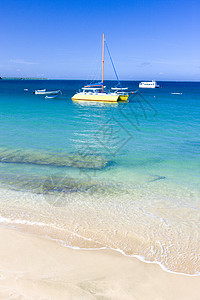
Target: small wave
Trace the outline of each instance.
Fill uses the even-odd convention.
[[[177,93],[179,92],[175,93],[170,93],[173,95],[182,95],[182,93]]]
[[[42,222],[33,222],[25,220],[21,220],[19,219],[13,220],[9,218],[4,217],[0,215],[0,223],[14,224],[29,225],[45,226],[49,226],[48,225]]]
[[[111,250],[119,253],[127,257],[131,257],[136,258],[145,263],[153,264],[157,264],[158,265],[165,271],[174,274],[176,274],[193,277],[198,276],[200,275],[199,271],[194,273],[195,274],[190,274],[179,272],[172,271],[164,266],[161,262],[155,261],[150,261],[146,260],[144,256],[140,255],[129,255],[125,253],[125,251],[119,248],[114,248],[106,246],[94,248],[90,247],[86,248],[82,247],[68,245],[67,243],[62,240],[50,237],[49,235],[45,235],[45,237],[49,239],[54,241],[64,247],[76,250],[96,251],[105,250]],[[59,230],[62,228],[59,228],[52,224],[52,225],[41,222],[31,222],[26,220],[22,220],[18,219],[14,220],[4,217],[3,218],[0,214],[0,223],[13,224],[25,225],[32,226],[37,226],[48,227],[52,226]],[[88,241],[92,241],[92,239],[81,236],[76,233],[72,233],[77,236]]]

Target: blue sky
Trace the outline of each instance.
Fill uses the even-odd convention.
[[[117,0],[88,1],[82,0],[73,1],[17,0],[0,0],[0,17],[1,21],[0,32],[0,76],[41,77],[67,79],[86,79],[97,78],[101,69],[101,57],[102,35],[104,32],[120,79],[137,80],[189,80],[200,81],[200,1],[154,0],[127,1]],[[114,74],[107,54],[106,56],[105,65],[105,79],[114,79]]]

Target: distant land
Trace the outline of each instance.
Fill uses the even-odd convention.
[[[66,79],[62,78],[58,79],[59,78],[49,78],[31,77],[0,77],[0,80],[67,80],[84,81],[88,81],[84,78],[74,79],[64,78]],[[157,80],[157,82],[195,82],[199,83],[200,81],[198,80]],[[132,81],[136,82],[147,81],[151,81],[151,79],[132,79],[128,78],[130,79],[122,79],[119,81]],[[105,81],[117,81],[113,79],[112,79],[108,79]]]
[[[43,78],[29,77],[0,77],[0,80],[48,80],[48,78]]]

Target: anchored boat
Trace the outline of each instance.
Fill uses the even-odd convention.
[[[52,99],[57,98],[58,94],[54,95],[47,95],[46,94],[45,99]]]
[[[88,85],[83,87],[81,92],[76,93],[72,98],[72,100],[79,101],[93,101],[112,102],[116,102],[120,100],[127,100],[129,95],[127,94],[129,93],[124,93],[123,88],[122,88],[111,56],[109,51],[108,46],[105,40],[105,36],[103,33],[103,41],[102,62],[102,78],[101,82],[100,82],[93,84]],[[112,88],[115,90],[112,92],[107,92],[105,91],[104,80],[104,56],[105,44],[108,51],[111,61],[113,67],[118,81],[119,87],[117,88]]]
[[[159,86],[155,80],[153,80],[149,82],[143,82],[139,83],[139,88],[159,88]]]
[[[34,94],[41,95],[59,95],[57,94],[62,91],[59,90],[53,91],[48,91],[45,89],[41,89],[39,90],[35,90]]]
[[[119,95],[114,93],[110,93],[102,92],[102,85],[97,86],[99,87],[87,86],[83,87],[82,90],[84,91],[75,94],[72,98],[72,100],[93,101],[97,101],[110,102],[117,102],[119,97]]]

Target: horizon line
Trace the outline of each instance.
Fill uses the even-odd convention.
[[[33,77],[21,77],[9,76],[5,76],[1,77],[0,75],[0,80],[62,80],[85,81],[90,81],[90,79],[78,79],[60,78],[51,78]],[[157,80],[155,81],[162,82],[200,82],[200,80],[173,80],[167,79],[169,80]],[[153,80],[145,79],[122,79],[119,81],[133,81],[137,82],[142,81],[151,81]],[[104,81],[115,81],[117,80],[111,79],[107,79]]]

